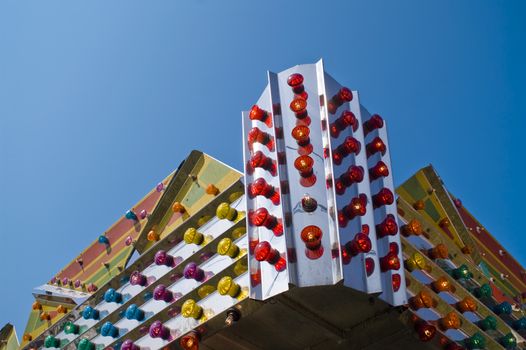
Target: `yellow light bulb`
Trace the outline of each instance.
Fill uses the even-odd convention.
[[[183,237],[185,243],[190,244],[194,244],[198,245],[202,243],[204,239],[204,235],[196,230],[195,228],[191,227],[186,230]]]
[[[199,306],[193,299],[189,299],[183,303],[181,311],[182,316],[186,318],[190,318],[199,319],[201,316],[203,311],[201,306]]]
[[[239,247],[229,238],[223,238],[218,244],[217,249],[217,253],[220,255],[227,255],[232,258],[235,258],[239,253]]]
[[[238,296],[240,292],[240,286],[236,283],[233,280],[230,276],[225,276],[218,282],[217,289],[219,294],[222,295],[228,295],[234,298]]]
[[[411,257],[406,260],[406,268],[410,271],[417,270],[415,269],[430,271],[431,269],[432,268],[428,267],[425,259],[423,255],[417,252],[418,253],[414,253]]]
[[[220,219],[226,219],[230,221],[234,221],[236,219],[237,215],[237,210],[231,207],[229,203],[223,202],[217,208],[216,212],[216,216]]]

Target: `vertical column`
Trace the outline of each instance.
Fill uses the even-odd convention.
[[[397,211],[390,156],[386,126],[382,118],[378,114],[372,115],[362,106],[362,116],[364,116],[363,130],[365,135],[368,169],[370,176],[372,197],[378,242],[378,247],[380,259],[381,279],[383,292],[379,297],[394,306],[402,305],[407,303],[405,277],[399,230],[397,223]]]
[[[242,112],[243,126],[243,139],[247,209],[247,234],[249,244],[250,296],[255,299],[263,300],[287,290],[289,282],[287,248],[284,229],[284,220],[278,164],[278,152],[276,148],[276,131],[273,107],[270,96],[270,86],[267,86],[257,103],[247,112]]]
[[[277,74],[268,72],[269,83],[257,104],[248,112],[243,113],[248,221],[248,236],[251,241],[249,267],[252,275],[251,298],[264,299],[288,289],[288,282],[300,286],[329,285],[337,283],[343,278],[345,285],[367,293],[383,293],[381,297],[395,306],[405,303],[405,283],[401,261],[401,249],[396,220],[396,208],[392,178],[389,173],[390,163],[385,130],[380,117],[370,118],[370,114],[360,106],[358,93],[342,86],[324,71],[323,64],[321,60],[317,64],[299,65]]]
[[[376,293],[381,291],[379,262],[377,252],[375,224],[370,189],[364,138],[358,93],[342,86],[326,73],[324,77],[325,92],[323,101],[326,106],[328,137],[329,143],[325,154],[330,170],[327,182],[334,194],[339,237],[341,244],[341,258],[343,271],[344,285],[368,293]]]
[[[319,97],[323,92],[318,83],[318,76],[324,74],[322,65],[309,64],[294,67],[271,77],[271,82],[279,87],[279,94],[283,135],[283,142],[279,151],[285,153],[284,166],[287,178],[289,193],[287,197],[290,210],[290,226],[286,229],[290,239],[289,249],[293,249],[296,272],[295,284],[299,286],[332,285],[341,279],[341,272],[338,250],[339,242],[335,232],[334,213],[332,219],[329,205],[331,193],[326,186],[326,173],[324,156],[325,140],[322,125],[322,108]]]

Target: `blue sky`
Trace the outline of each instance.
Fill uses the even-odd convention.
[[[339,81],[360,92],[360,100],[370,111],[380,113],[389,123],[395,182],[400,183],[421,167],[432,162],[449,188],[524,265],[526,242],[522,229],[524,213],[524,153],[526,58],[526,3],[522,1],[424,1],[414,0],[386,1],[218,1],[204,0],[182,1],[33,1],[5,0],[0,3],[0,205],[2,252],[0,256],[0,324],[11,321],[22,335],[32,300],[32,288],[48,280],[181,162],[192,149],[200,149],[240,170],[242,161],[240,111],[253,105],[266,84],[266,70],[280,71],[296,64],[315,62],[323,56],[326,69]]]

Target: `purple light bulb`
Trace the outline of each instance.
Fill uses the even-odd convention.
[[[157,192],[162,192],[164,189],[164,184],[161,182],[157,184],[156,189]]]
[[[165,340],[169,337],[169,332],[168,328],[163,325],[160,321],[156,321],[151,324],[151,325],[149,329],[149,335],[153,338],[160,338]]]
[[[140,219],[145,219],[147,216],[147,211],[144,209],[140,211],[139,215]]]
[[[140,348],[136,345],[135,345],[133,341],[129,339],[128,339],[124,341],[121,346],[121,350],[139,350]]]
[[[125,240],[125,242],[126,246],[130,246],[133,242],[133,238],[131,236],[127,236]]]
[[[74,284],[75,288],[79,288],[81,286],[81,282],[78,278],[77,280],[75,280]]]
[[[153,292],[153,298],[156,300],[162,300],[166,302],[171,302],[173,299],[173,295],[171,291],[166,288],[166,286],[161,284],[156,287]]]
[[[155,255],[154,260],[156,265],[160,265],[173,266],[173,261],[174,263],[173,257],[166,253],[166,251],[160,250]]]
[[[147,280],[146,276],[142,275],[139,271],[134,271],[130,276],[130,284],[132,285],[136,285],[145,286],[147,281]]]
[[[199,268],[197,264],[193,262],[189,262],[185,267],[183,273],[184,277],[188,279],[194,279],[197,281],[201,281],[203,280],[205,276],[204,271],[200,268]]]

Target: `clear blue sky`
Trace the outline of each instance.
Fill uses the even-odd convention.
[[[239,169],[242,162],[240,111],[253,105],[266,83],[266,70],[279,71],[299,63],[311,63],[323,57],[328,71],[341,82],[360,91],[361,100],[370,111],[379,113],[388,120],[396,183],[400,183],[421,167],[433,163],[450,189],[522,263],[526,264],[524,226],[524,144],[526,88],[526,1],[420,1],[281,1],[212,0],[130,1],[39,1],[5,0],[0,3],[0,215],[2,222],[0,230],[0,325],[11,320],[22,335],[32,300],[32,288],[48,280],[174,168],[193,149],[200,149]]]

